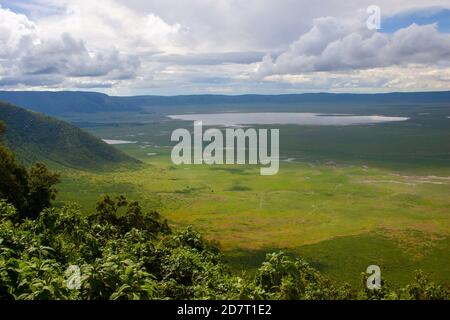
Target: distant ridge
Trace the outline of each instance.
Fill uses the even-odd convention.
[[[250,103],[331,103],[395,103],[406,104],[429,103],[450,103],[450,91],[434,92],[416,92],[364,94],[334,93],[315,93],[268,95],[249,94],[245,95],[195,95],[161,96],[152,95],[121,97],[92,92],[60,91],[62,92],[34,91],[0,91],[0,100],[7,101],[13,104],[22,106],[32,110],[56,116],[71,113],[113,112],[140,111],[142,107],[161,106],[222,104],[227,103],[243,104]]]
[[[7,144],[17,155],[20,161],[24,163],[29,163],[40,161],[50,164],[57,164],[69,167],[80,168],[95,168],[120,164],[135,164],[140,162],[89,134],[63,121],[38,113],[30,111],[8,104],[0,102],[0,120],[6,124],[6,131],[5,135]]]
[[[58,92],[40,91],[0,91],[0,100],[4,101],[36,111],[52,115],[57,115],[71,113],[83,113],[106,112],[117,111],[115,112],[128,111],[138,111],[139,108],[132,105],[125,105],[120,103],[119,99],[101,93],[89,92],[82,92],[62,91]]]
[[[437,92],[413,92],[361,94],[339,93],[312,93],[292,94],[270,95],[249,94],[243,95],[190,95],[168,96],[142,96],[120,97],[113,97],[125,105],[133,105],[138,107],[158,105],[181,105],[204,104],[237,103],[300,103],[323,102],[369,102],[378,103],[382,102],[397,103],[415,103],[438,102],[450,102],[450,91],[441,91]]]

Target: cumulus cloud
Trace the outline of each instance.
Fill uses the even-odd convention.
[[[391,34],[369,31],[365,25],[367,5],[374,4],[372,0],[345,1],[329,0],[314,2],[303,0],[227,0],[205,1],[153,0],[149,1],[133,0],[2,0],[0,7],[0,89],[95,89],[112,94],[143,94],[150,93],[173,94],[206,92],[265,93],[334,90],[399,90],[432,86],[438,88],[449,87],[449,35],[438,31],[435,25],[420,26],[412,24]],[[448,0],[429,0],[424,4],[423,0],[378,0],[383,14],[393,16],[412,9],[426,10],[425,6],[449,7]]]
[[[71,77],[97,77],[109,75],[112,79],[127,78],[132,76],[139,65],[139,61],[138,57],[121,55],[114,47],[105,52],[89,53],[83,41],[77,40],[67,33],[63,33],[60,37],[42,41],[37,44],[32,46],[20,53],[17,63],[19,66],[22,74],[30,75],[51,74],[56,74]]]
[[[448,84],[450,72],[450,67],[437,68],[416,65],[412,65],[407,68],[396,66],[365,69],[341,72],[315,72],[300,74],[288,74],[267,76],[264,82],[267,83],[282,84],[283,88],[287,90],[316,91],[347,92],[384,92],[399,91],[442,90],[448,90]]]
[[[372,32],[357,25],[350,25],[331,16],[314,20],[314,25],[309,32],[303,35],[284,52],[274,59],[269,55],[265,56],[257,67],[256,76],[260,78],[276,74],[298,74],[317,71],[338,71],[353,70],[413,64],[438,65],[442,63],[450,63],[450,35],[439,33],[435,24],[420,26],[413,24],[392,34],[385,34],[378,32]]]
[[[0,85],[5,86],[23,85],[27,86],[39,83],[44,86],[53,86],[66,83],[70,79],[76,83],[81,83],[73,79],[90,77],[98,79],[89,83],[97,83],[100,88],[109,86],[111,80],[123,80],[135,77],[140,68],[143,55],[151,53],[159,52],[172,44],[171,36],[177,33],[181,29],[179,25],[171,26],[167,24],[160,18],[152,14],[135,17],[133,12],[128,9],[130,17],[122,20],[124,13],[119,10],[121,6],[110,6],[109,11],[102,15],[98,15],[98,11],[103,3],[102,9],[107,8],[105,0],[93,1],[91,5],[76,6],[72,3],[68,5],[63,15],[51,16],[45,18],[36,23],[23,14],[19,14],[0,6]],[[131,35],[126,33],[133,31]]]
[[[23,50],[25,50],[31,46],[38,43],[38,39],[36,38],[37,30],[37,26],[24,15],[15,13],[7,9],[3,9],[0,4],[0,42],[1,46],[0,55],[0,59],[7,59],[10,55],[15,55]]]

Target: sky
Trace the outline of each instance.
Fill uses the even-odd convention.
[[[450,0],[353,0],[346,1],[328,0],[314,1],[292,0],[40,0],[0,0],[0,90],[75,90],[104,92],[111,95],[248,94],[285,94],[309,92],[354,92],[433,91],[450,90]],[[373,17],[373,11],[367,12],[368,6],[377,6],[380,10],[380,29],[369,28],[367,24]]]

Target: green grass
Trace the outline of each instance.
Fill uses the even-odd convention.
[[[175,166],[170,162],[170,135],[173,129],[190,125],[184,122],[160,120],[160,115],[148,123],[126,122],[128,118],[113,124],[102,123],[89,128],[90,132],[102,138],[138,141],[134,144],[118,146],[122,151],[143,161],[145,165],[139,167],[116,169],[110,172],[86,172],[68,170],[63,173],[64,181],[60,187],[59,204],[68,201],[77,201],[90,210],[94,210],[96,197],[107,192],[112,195],[124,193],[130,198],[140,200],[146,207],[158,210],[174,225],[193,225],[213,240],[219,241],[231,265],[237,269],[251,271],[263,261],[265,253],[282,249],[293,255],[302,256],[337,281],[346,281],[358,286],[361,273],[371,264],[379,264],[383,275],[393,286],[399,286],[411,280],[413,270],[420,268],[429,273],[437,281],[450,285],[450,162],[450,113],[447,106],[419,107],[393,106],[364,109],[351,106],[344,110],[328,109],[324,106],[321,111],[345,113],[383,114],[411,117],[407,122],[376,125],[337,127],[280,126],[281,146],[280,151],[282,159],[295,158],[293,162],[282,162],[279,173],[274,176],[260,176],[259,166],[217,166],[197,165]],[[416,116],[425,110],[428,116]],[[293,108],[279,111],[300,111]]]
[[[146,207],[159,210],[174,225],[193,225],[212,239],[219,242],[233,266],[250,270],[262,261],[262,256],[254,260],[254,252],[267,252],[280,249],[305,257],[334,279],[358,284],[360,274],[369,264],[377,264],[381,266],[388,280],[395,285],[405,284],[412,270],[421,268],[430,273],[438,280],[450,284],[448,268],[443,268],[449,263],[448,246],[450,220],[450,184],[432,184],[441,181],[434,178],[418,181],[416,176],[399,176],[388,170],[355,166],[342,166],[338,167],[318,166],[312,167],[304,163],[283,163],[279,174],[271,177],[259,176],[259,167],[241,166],[173,166],[169,159],[169,149],[145,149],[159,155],[147,157],[147,165],[133,170],[118,170],[111,172],[89,172],[65,171],[65,179],[60,189],[59,202],[76,201],[92,211],[96,200],[100,194],[127,194],[129,198],[139,199]],[[140,152],[139,146],[123,146],[131,154]],[[445,250],[433,242],[446,243]],[[419,254],[426,249],[427,255]],[[246,251],[247,257],[241,258]]]
[[[379,265],[382,271],[382,276],[390,286],[397,287],[404,285],[413,280],[415,270],[419,269],[426,270],[432,279],[441,283],[450,284],[450,274],[447,270],[450,260],[448,253],[450,249],[450,238],[444,238],[432,241],[428,241],[420,246],[419,241],[426,238],[425,234],[416,234],[417,243],[408,250],[397,241],[387,236],[383,231],[352,236],[334,238],[315,244],[307,245],[296,248],[284,248],[284,251],[293,256],[300,256],[310,262],[312,266],[327,274],[338,283],[347,282],[357,288],[361,282],[361,273],[370,265],[374,264]],[[258,250],[236,250],[227,254],[228,260],[236,270],[246,269],[255,270],[265,258],[265,254],[280,248],[267,248]],[[424,252],[417,252],[423,248]]]

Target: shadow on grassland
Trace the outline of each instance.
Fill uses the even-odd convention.
[[[376,265],[380,266],[384,279],[393,287],[403,286],[413,280],[415,270],[423,270],[433,280],[444,285],[450,285],[450,273],[448,267],[450,263],[450,238],[446,237],[439,239],[431,240],[426,233],[419,236],[415,233],[414,242],[410,239],[406,240],[389,237],[381,232],[374,232],[355,236],[339,237],[313,244],[290,249],[268,248],[257,250],[248,250],[242,249],[225,252],[226,258],[234,270],[246,270],[253,274],[265,259],[267,253],[282,251],[291,256],[301,258],[336,282],[341,283],[347,282],[356,287],[361,286],[361,275],[369,265]]]

